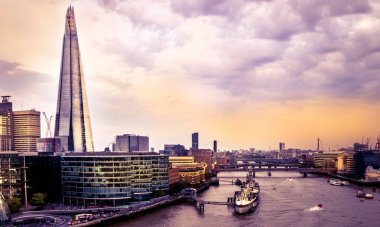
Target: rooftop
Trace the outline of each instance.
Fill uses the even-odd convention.
[[[106,156],[153,156],[151,155],[158,156],[168,156],[166,155],[162,155],[158,153],[152,152],[122,152],[124,151],[118,152],[106,152],[102,151],[98,152],[96,151],[94,152],[78,152],[66,153],[65,156],[68,157],[87,157]]]

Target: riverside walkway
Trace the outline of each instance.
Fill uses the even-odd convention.
[[[30,226],[24,223],[29,223],[33,220],[36,220],[44,218],[51,219],[50,223],[52,224],[51,226],[97,226],[104,226],[115,221],[119,219],[122,220],[158,208],[180,201],[183,197],[163,196],[165,197],[155,198],[151,200],[127,206],[104,208],[78,209],[80,210],[51,210],[35,211],[23,212],[20,216],[13,219],[14,224],[17,226]],[[82,214],[88,214],[89,218],[82,220],[70,220],[70,218],[63,218],[63,216],[81,215]],[[60,220],[65,220],[65,223],[60,222]],[[43,226],[49,226],[48,224]]]

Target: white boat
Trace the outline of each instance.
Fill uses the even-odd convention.
[[[331,179],[327,182],[331,185],[337,186],[341,186],[342,185],[342,181],[337,179]]]
[[[366,193],[364,197],[367,199],[373,199],[373,195],[368,193],[367,194]]]
[[[341,184],[345,186],[349,185],[349,182],[347,181],[342,181]]]
[[[258,206],[259,202],[259,195],[260,189],[259,184],[254,181],[253,178],[253,172],[249,170],[249,174],[247,176],[247,180],[245,184],[241,187],[241,191],[239,191],[235,192],[235,212],[239,214],[244,214],[252,211]]]

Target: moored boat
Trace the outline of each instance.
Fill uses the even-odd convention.
[[[369,193],[367,193],[363,196],[367,199],[373,199],[373,195]]]
[[[244,214],[252,211],[258,206],[259,202],[259,197],[260,187],[258,183],[253,180],[253,173],[250,169],[248,176],[247,174],[247,180],[245,184],[241,187],[241,191],[239,191],[235,192],[235,212],[239,214]]]
[[[357,197],[361,198],[365,197],[365,194],[362,190],[358,190],[357,195]]]

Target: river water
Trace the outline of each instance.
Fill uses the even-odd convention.
[[[160,209],[124,222],[111,225],[115,227],[126,226],[165,226],[169,227],[204,226],[230,227],[235,226],[336,226],[380,226],[380,189],[360,187],[366,192],[375,195],[373,200],[360,199],[355,196],[359,186],[354,185],[346,186],[332,186],[327,183],[326,178],[310,176],[306,178],[295,172],[272,172],[272,177],[267,177],[267,172],[256,172],[256,181],[260,183],[261,189],[260,195],[261,201],[255,212],[243,215],[235,215],[233,208],[223,205],[205,205],[205,212],[201,215],[194,206],[189,204],[180,204]],[[232,197],[234,192],[240,188],[230,183],[236,176],[244,181],[246,173],[242,172],[219,172],[220,186],[211,186],[209,190],[200,195],[204,200],[213,201],[226,201],[228,197]],[[322,210],[309,209],[319,204],[324,205]]]

